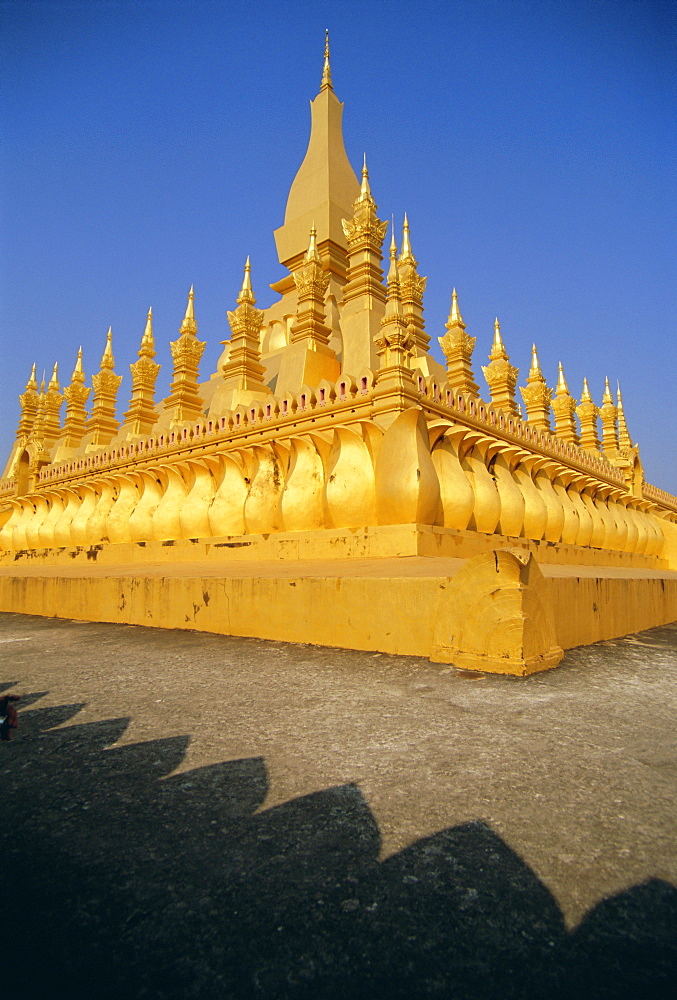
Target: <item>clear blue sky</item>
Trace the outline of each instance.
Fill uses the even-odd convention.
[[[81,343],[88,380],[98,368],[108,326],[113,326],[116,370],[125,377],[118,399],[119,414],[128,407],[129,364],[135,360],[148,306],[153,306],[162,396],[172,373],[168,342],[176,337],[190,284],[195,283],[199,337],[207,342],[200,375],[213,372],[247,255],[251,253],[255,291],[263,307],[275,298],[268,285],[282,276],[271,231],[282,223],[287,192],[305,151],[309,126],[308,102],[320,88],[324,27],[330,27],[335,91],[344,104],[345,147],[357,171],[365,150],[381,218],[409,216],[414,251],[428,280],[425,321],[433,340],[443,333],[453,285],[470,333],[476,337],[475,372],[486,396],[480,368],[490,349],[494,316],[499,315],[506,345],[524,385],[533,340],[551,386],[561,359],[575,397],[585,375],[599,404],[605,375],[621,382],[631,436],[640,442],[647,480],[677,494],[677,378],[675,360],[675,106],[676,6],[665,0],[423,0],[412,2],[229,2],[4,0],[1,9],[3,155],[2,162],[0,464],[4,464],[17,427],[18,401],[34,359],[41,370],[59,362],[62,385],[68,381]]]

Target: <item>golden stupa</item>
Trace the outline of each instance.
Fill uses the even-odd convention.
[[[566,649],[677,619],[677,498],[645,483],[638,449],[629,435],[619,389],[614,398],[608,380],[598,408],[585,381],[579,403],[571,396],[561,363],[554,391],[548,386],[535,349],[518,405],[518,369],[511,364],[497,318],[481,391],[472,365],[476,338],[467,333],[455,288],[445,332],[439,338],[447,366],[433,358],[422,314],[426,279],[419,272],[406,215],[400,247],[391,233],[385,280],[382,249],[388,225],[378,217],[365,162],[358,180],[344,149],[341,103],[333,90],[327,41],[320,91],[313,101],[309,147],[290,189],[283,225],[275,233],[278,256],[289,274],[271,286],[280,298],[267,310],[257,310],[249,258],[216,373],[200,382],[199,365],[206,343],[199,341],[192,287],[178,338],[171,343],[173,377],[167,399],[154,400],[158,371],[150,310],[132,373],[132,397],[120,423],[115,414],[121,376],[115,373],[111,331],[91,389],[86,387],[81,353],[62,392],[56,365],[48,385],[36,383],[35,366],[22,396],[18,432],[0,487],[0,608],[8,611],[199,630],[418,655],[472,669],[524,674],[555,666]]]

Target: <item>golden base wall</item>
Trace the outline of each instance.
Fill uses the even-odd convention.
[[[544,546],[535,559],[532,545],[496,547],[496,537],[480,551],[482,539],[472,533],[452,533],[416,524],[358,531],[304,533],[252,538],[248,536],[205,542],[184,540],[4,554],[0,564],[0,610],[12,612],[182,629],[428,657],[437,662],[450,662],[464,668],[523,675],[557,665],[563,650],[677,620],[677,573],[665,570],[604,566],[563,565],[539,559],[556,548]],[[454,549],[465,557],[446,554]]]

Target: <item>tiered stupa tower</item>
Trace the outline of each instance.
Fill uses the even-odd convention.
[[[156,355],[152,321],[152,307],[147,314],[146,324],[138,353],[138,360],[130,366],[132,382],[132,390],[129,408],[124,415],[124,421],[121,431],[121,436],[131,439],[150,434],[157,420],[154,397],[155,385],[161,366],[153,361]]]
[[[112,347],[112,329],[108,328],[106,343],[99,371],[92,379],[94,391],[91,417],[86,426],[86,434],[83,441],[88,452],[108,445],[116,435],[119,427],[115,416],[116,398],[123,377],[115,374]]]
[[[476,339],[466,333],[466,327],[459,309],[457,292],[455,287],[452,292],[452,299],[450,312],[446,325],[447,333],[438,339],[445,356],[447,365],[447,380],[454,391],[464,393],[471,397],[479,395],[479,388],[475,381],[472,366],[472,356]]]
[[[359,183],[344,151],[341,104],[334,92],[326,37],[320,91],[311,103],[311,136],[275,237],[285,277],[270,286],[280,297],[267,308],[257,308],[248,256],[235,308],[227,313],[231,333],[212,376],[200,383],[198,371],[206,343],[198,340],[192,286],[178,338],[170,344],[174,373],[167,399],[155,402],[156,349],[150,310],[136,362],[131,364],[132,396],[121,427],[114,412],[121,377],[115,374],[110,329],[94,388],[90,419],[81,353],[62,396],[56,364],[47,388],[37,386],[34,368],[23,395],[17,436],[0,491],[0,608],[286,639],[422,655],[463,667],[522,675],[556,665],[565,648],[672,620],[677,609],[677,499],[645,483],[638,448],[630,439],[620,394],[615,405],[607,380],[600,410],[592,401],[586,381],[579,406],[570,394],[561,363],[553,398],[534,347],[523,396],[527,420],[516,404],[518,369],[511,364],[497,318],[484,375],[491,398],[476,383],[472,361],[476,339],[467,333],[455,288],[440,343],[447,367],[432,357],[423,318],[426,280],[419,272],[406,214],[399,251],[393,224],[386,281],[382,267],[386,223],[379,219],[365,159]],[[281,559],[303,563],[293,580],[276,568]],[[24,553],[30,552],[31,572],[13,584]],[[379,571],[354,574],[354,562],[371,559]],[[242,563],[259,561],[260,572],[240,572]],[[59,583],[59,566],[68,565],[68,586]],[[58,415],[64,395],[67,403],[63,428]],[[42,586],[40,566],[55,585]],[[176,567],[194,563],[190,577]]]

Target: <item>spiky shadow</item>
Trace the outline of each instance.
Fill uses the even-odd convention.
[[[260,812],[269,786],[262,758],[230,761],[175,775],[190,741],[186,735],[113,748],[128,727],[127,718],[63,727],[79,706],[63,706],[23,712],[21,738],[8,746],[2,760],[4,816],[0,838],[10,890],[3,906],[3,951],[13,957],[14,994],[25,1000],[131,997],[159,1000],[266,998],[368,998],[372,1000],[425,997],[596,1000],[667,997],[676,960],[677,891],[656,880],[599,903],[573,935],[567,934],[557,903],[527,865],[487,826],[478,822],[440,831],[379,864],[380,832],[356,785],[333,787]]]

